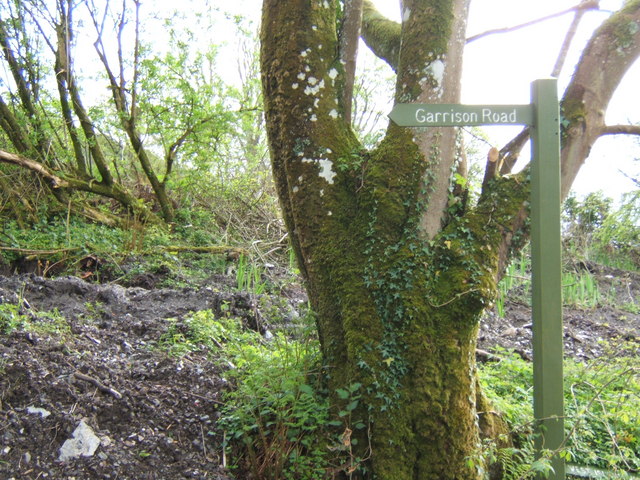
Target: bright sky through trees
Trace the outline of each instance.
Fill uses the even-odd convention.
[[[514,32],[487,36],[469,44],[465,58],[462,97],[464,103],[497,104],[528,103],[530,99],[530,83],[535,79],[548,77],[553,69],[561,44],[573,18],[573,12]],[[618,171],[622,170],[630,175],[638,172],[638,162],[634,165],[632,160],[640,158],[640,141],[635,137],[619,135],[601,138],[596,144],[572,187],[580,195],[602,189],[607,195],[617,199],[621,193],[634,189],[634,184]],[[578,4],[580,0],[538,0],[534,2],[506,0],[472,0],[468,28],[468,36],[503,27],[510,27],[565,10]],[[236,59],[240,51],[240,37],[232,34],[234,15],[240,15],[248,19],[255,29],[259,28],[261,0],[242,0],[238,2],[212,2],[211,15],[227,14],[226,20],[218,22],[219,28],[210,32],[213,42],[222,43],[220,54],[223,75],[237,79]],[[640,123],[640,96],[637,92],[637,86],[640,82],[640,64],[636,64],[621,84],[607,112],[607,124]],[[584,15],[559,79],[560,90],[567,85],[582,49],[590,34],[607,16],[608,12],[619,8],[623,0],[600,0],[600,11],[590,11]],[[499,148],[519,131],[519,127],[484,127],[493,144]],[[400,18],[397,0],[374,0],[381,12],[392,18]],[[360,60],[373,61],[373,57],[362,43]],[[385,111],[392,109],[382,100],[381,109]],[[167,8],[173,7],[173,3],[167,3]]]

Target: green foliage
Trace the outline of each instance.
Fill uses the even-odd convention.
[[[499,317],[504,318],[504,305],[507,298],[512,298],[516,296],[521,300],[525,302],[530,301],[529,291],[531,286],[530,275],[530,260],[528,251],[522,251],[517,258],[512,261],[508,266],[501,281],[498,283],[498,294],[496,300],[496,310]]]
[[[191,352],[203,350],[215,352],[228,358],[233,358],[238,353],[235,349],[245,345],[252,345],[260,342],[260,335],[252,331],[247,331],[242,328],[241,322],[235,319],[225,317],[217,319],[210,310],[195,312],[182,323],[172,319],[166,332],[159,339],[158,346],[172,355],[181,356]]]
[[[71,334],[70,326],[67,320],[56,310],[49,312],[40,312],[28,311],[28,313],[23,313],[22,309],[19,305],[7,303],[0,303],[0,334],[8,334],[17,330],[22,331],[33,332],[45,335],[50,335],[63,336]]]
[[[637,471],[640,466],[640,370],[637,365],[636,356],[608,357],[587,363],[565,360],[565,401],[567,442],[561,454],[572,463],[606,469],[612,474],[611,478],[625,478],[623,471]],[[501,352],[501,361],[483,364],[480,368],[480,377],[483,388],[498,411],[502,413],[514,432],[514,448],[497,452],[497,457],[503,459],[508,478],[522,478],[523,466],[527,466],[527,475],[532,474],[536,467],[533,454],[532,366],[517,355]]]
[[[20,313],[20,309],[18,305],[3,303],[0,306],[0,334],[8,334],[22,327],[27,321],[28,317]]]
[[[240,255],[236,269],[236,277],[237,287],[239,290],[246,291],[256,294],[260,294],[265,293],[267,285],[266,281],[263,278],[264,269],[251,262],[243,255]]]
[[[576,274],[570,273],[563,273],[562,285],[563,287],[563,304],[583,308],[591,309],[595,308],[600,304],[601,296],[597,283],[594,276],[587,272]]]
[[[565,202],[563,213],[564,238],[565,246],[571,255],[580,259],[589,260],[611,266],[625,269],[636,270],[640,267],[640,192],[636,191],[625,195],[619,207],[614,209],[613,199],[605,197],[601,191],[587,195],[582,201],[571,195]]]
[[[529,252],[524,250],[520,255],[509,264],[502,279],[498,285],[498,295],[496,299],[496,313],[503,318],[505,313],[504,308],[505,303],[508,298],[512,300],[516,299],[524,304],[530,304],[531,296],[531,268]],[[608,297],[600,292],[595,276],[588,272],[564,272],[562,279],[564,305],[579,308],[593,309],[609,301]]]
[[[325,478],[329,455],[328,415],[329,411],[326,397],[318,393],[319,352],[315,343],[292,341],[278,335],[271,345],[244,347],[234,359],[238,369],[230,372],[236,384],[236,389],[228,394],[227,403],[223,410],[222,423],[230,446],[234,446],[234,451],[243,456],[242,460],[257,478],[299,480]]]

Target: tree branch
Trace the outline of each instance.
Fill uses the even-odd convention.
[[[49,171],[47,167],[35,161],[19,155],[0,150],[0,162],[12,164],[25,168],[34,172],[43,178],[49,181],[52,188],[61,188],[68,187],[68,182]]]
[[[568,30],[564,40],[557,59],[551,74],[552,77],[558,77],[560,74],[564,65],[570,46],[577,31],[580,21],[588,9],[593,8],[598,8],[598,0],[595,1],[591,0],[583,0],[580,5],[576,7],[574,18]],[[578,8],[584,4],[585,8]]]
[[[345,0],[344,11],[345,11],[340,34],[340,57],[345,69],[345,78],[342,97],[343,101],[344,115],[345,120],[349,125],[351,122],[352,100],[355,76],[358,45],[361,30],[363,6],[363,0]]]
[[[611,125],[609,126],[604,126],[601,130],[600,136],[609,135],[625,134],[630,135],[640,135],[640,125]]]
[[[397,69],[400,49],[401,31],[401,24],[388,19],[378,12],[371,0],[363,0],[362,23],[362,29],[361,34],[364,41],[374,54],[386,62],[395,72]]]
[[[578,5],[554,14],[552,14],[511,27],[506,27],[489,30],[472,36],[467,38],[467,43],[470,43],[481,38],[491,35],[511,32],[537,24],[551,19],[559,17],[574,11],[594,9],[599,9],[599,0],[585,0]]]

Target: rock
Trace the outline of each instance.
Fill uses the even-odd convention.
[[[96,436],[94,432],[83,420],[74,431],[71,439],[66,440],[60,449],[59,461],[65,461],[82,456],[89,457],[93,455],[100,444],[100,439]]]
[[[518,329],[514,327],[509,327],[511,328],[508,328],[502,332],[502,336],[507,337],[514,337],[518,335]]]
[[[39,414],[42,418],[46,418],[51,415],[51,413],[45,409],[37,407],[30,406],[28,407],[27,408],[27,412],[30,414]]]

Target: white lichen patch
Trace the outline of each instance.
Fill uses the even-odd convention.
[[[330,216],[332,216],[332,211],[328,211],[327,215]]]
[[[329,78],[333,80],[338,76],[338,72],[335,68],[331,68],[328,73]]]
[[[318,108],[319,103],[320,99],[319,98],[315,98],[317,99],[314,99],[314,108]]]
[[[310,85],[315,85],[319,82],[318,81],[315,77],[309,77],[308,80],[307,80]]]
[[[300,53],[300,56],[304,58],[305,57],[312,51],[310,50],[312,49],[308,48],[304,50],[303,49]]]
[[[306,74],[302,72],[300,72],[299,74],[298,72],[297,78],[302,81],[303,80],[306,78]]]
[[[326,153],[329,154],[333,153],[331,149],[330,148],[326,148]]]
[[[336,175],[332,168],[333,164],[329,159],[319,159],[320,173],[318,174],[328,182],[326,183],[333,184],[334,182],[334,178]]]
[[[318,94],[320,90],[325,88],[325,84],[324,80],[320,80],[319,82],[311,84],[311,80],[313,78],[315,81],[315,78],[311,76],[308,80],[310,84],[305,87],[304,93],[307,95],[316,95]]]
[[[297,193],[299,190],[298,186],[294,186],[292,189],[293,194],[294,193]]]
[[[313,31],[317,31],[318,28],[317,25],[312,25],[312,27],[311,27]]]
[[[329,2],[327,0],[323,0],[323,7],[327,9],[330,7]]]
[[[338,114],[337,110],[333,109],[329,112],[329,116],[334,119],[336,119],[338,118]]]
[[[445,64],[441,59],[436,59],[428,65],[427,70],[429,74],[434,80],[438,85],[442,85],[444,77],[445,68]]]
[[[311,122],[315,122],[317,121],[317,117],[316,114],[312,114],[309,119],[310,119]]]
[[[316,165],[320,168],[319,175],[322,178],[329,184],[333,184],[336,174],[333,170],[333,164],[330,159],[324,158],[314,159],[312,158],[304,157],[300,160],[304,163],[311,163]],[[298,178],[301,183],[302,180],[302,176]]]
[[[304,70],[305,68],[305,72],[307,72],[307,73],[311,71],[311,69],[309,65],[305,65]]]
[[[294,89],[294,90],[298,88],[299,86],[299,84],[297,83],[293,83],[292,85],[292,89]]]

